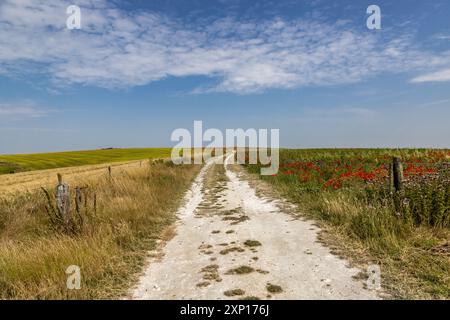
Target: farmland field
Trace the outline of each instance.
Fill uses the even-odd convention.
[[[173,236],[167,228],[174,220],[176,209],[182,199],[182,195],[201,168],[193,165],[174,166],[171,162],[138,160],[21,172],[0,176],[0,193],[7,196],[0,200],[0,298],[116,298],[126,296],[131,283],[136,283],[148,249],[156,248],[156,242]],[[273,199],[284,198],[299,207],[294,214],[310,219],[321,228],[319,241],[338,255],[362,270],[370,263],[380,265],[384,292],[394,298],[448,299],[450,295],[450,193],[449,150],[377,149],[280,149],[280,171],[274,176],[259,176],[260,165],[246,165],[247,171],[258,181],[270,187]],[[44,187],[53,199],[57,173],[62,173],[65,181],[74,187],[86,186],[86,202],[82,220],[74,219],[70,225],[62,224],[52,212],[52,206],[40,188]],[[217,186],[228,179],[229,167],[212,166],[205,178],[205,199],[196,210],[220,210],[216,203],[228,185]],[[114,158],[124,160],[133,157],[166,157],[170,149],[124,149],[87,152],[77,159],[85,164]],[[264,234],[270,234],[272,226],[285,221],[276,219],[271,210],[267,216],[275,220],[267,225],[257,220],[266,216],[260,209],[255,214],[247,213],[249,221],[242,222],[242,237],[251,232],[256,236],[255,228],[268,228],[257,237],[266,247],[277,246],[281,240],[265,240]],[[85,271],[81,290],[66,296],[63,268],[72,263],[82,266]],[[40,164],[44,167],[69,164],[79,152],[59,154],[8,156],[12,158],[42,159]],[[394,156],[400,158],[403,165],[403,188],[398,191],[393,190],[391,166]],[[302,250],[306,244],[297,238],[305,235],[290,231],[291,241]],[[224,220],[219,213],[216,224],[211,224],[211,233],[216,234]],[[193,250],[169,253],[176,262],[182,254],[191,255],[197,244]],[[222,214],[246,209],[230,205]],[[187,289],[195,296],[198,289],[193,282]],[[192,221],[203,224],[198,215],[190,214]],[[236,200],[240,195],[233,193],[223,198]],[[279,262],[283,260],[275,255],[263,257]],[[368,275],[363,272],[356,278],[362,282]],[[193,262],[186,258],[186,270],[192,267]],[[245,194],[245,201],[249,201],[249,189]],[[201,232],[198,241],[205,241]],[[236,241],[240,234],[231,234]],[[113,176],[107,175],[109,165]],[[299,263],[307,258],[298,256]],[[37,259],[46,263],[36,265]],[[148,282],[141,285],[147,290]],[[75,261],[71,252],[76,252]]]
[[[170,156],[170,148],[128,148],[124,149],[113,149],[95,150],[48,153],[8,155],[0,155],[0,174],[14,173],[18,172],[56,168],[107,163],[114,162],[120,162],[153,158],[164,158]]]
[[[54,209],[54,187],[56,183],[56,172],[52,172],[52,185],[48,187],[44,181],[39,181],[49,195],[47,200],[43,190],[35,189],[14,194],[12,198],[0,199],[0,299],[85,299],[116,298],[124,296],[140,271],[149,250],[155,248],[158,242],[170,235],[168,227],[175,219],[175,211],[186,190],[201,167],[196,165],[175,166],[168,162],[159,161],[151,162],[146,161],[142,166],[138,164],[126,165],[113,168],[113,176],[107,177],[105,168],[101,168],[102,174],[93,173],[91,169],[87,175],[72,175],[67,181],[64,174],[64,182],[70,183],[71,188],[83,187],[83,202],[81,207],[75,210],[74,192],[72,193],[71,220],[67,223],[62,221]],[[82,268],[82,281],[80,290],[67,290],[65,269],[70,265],[76,265]],[[36,171],[37,179],[42,179],[40,171]]]
[[[325,231],[323,240],[342,255],[354,261],[369,260],[380,265],[385,289],[395,298],[450,298],[450,150],[409,149],[394,150],[386,149],[326,149],[296,150],[282,149],[280,153],[280,170],[275,176],[259,176],[271,184],[284,196],[298,205],[305,214],[319,223]],[[399,157],[403,163],[404,175],[403,189],[397,191],[393,189],[391,166],[393,156]],[[255,174],[260,171],[258,165],[248,165],[247,169]]]
[[[246,171],[241,166],[229,164],[197,166],[193,165],[174,166],[170,161],[128,161],[32,171],[0,176],[0,196],[0,299],[87,299],[133,297],[153,298],[157,297],[180,298],[204,297],[205,292],[212,292],[214,298],[220,298],[239,277],[239,290],[259,292],[261,298],[267,287],[255,288],[258,284],[266,284],[259,278],[277,279],[286,290],[277,294],[282,298],[302,298],[321,297],[331,289],[329,298],[375,297],[376,293],[366,290],[362,284],[367,278],[366,265],[375,264],[381,267],[383,295],[400,299],[450,299],[450,191],[449,150],[377,149],[280,149],[280,171],[274,176],[259,176],[260,165],[245,165]],[[83,187],[81,208],[71,192],[71,220],[65,221],[54,207],[56,176],[59,172],[72,189]],[[67,290],[65,268],[70,265],[80,266],[83,271],[81,290]],[[394,156],[402,159],[404,180],[402,190],[393,190],[391,164]],[[182,203],[183,195],[190,185],[193,191],[185,194],[194,204],[185,206],[190,210],[178,217],[185,222],[172,228],[176,210]],[[224,266],[236,267],[236,258],[243,264],[252,264],[257,272],[245,265],[253,277],[233,276]],[[270,204],[284,198],[295,207],[287,216],[284,208]],[[185,278],[183,291],[177,286],[155,291],[153,283],[158,282],[160,288],[180,281],[176,277]],[[200,270],[216,270],[202,280],[221,279],[214,282],[199,282]],[[362,271],[352,276],[346,262]],[[324,277],[332,278],[330,287],[321,287]],[[329,248],[335,259],[322,262]],[[138,277],[147,264],[149,277]],[[257,196],[254,190],[270,193],[262,197]],[[145,260],[150,252],[158,262]],[[309,266],[308,262],[320,268],[321,273]],[[131,154],[150,155],[142,150]],[[341,268],[346,271],[334,274],[333,270]],[[262,248],[259,253],[249,243]],[[160,251],[167,247],[162,261]],[[137,291],[129,290],[137,283]],[[83,162],[95,161],[86,157]]]

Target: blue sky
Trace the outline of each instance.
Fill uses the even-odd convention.
[[[280,128],[280,145],[287,147],[450,147],[450,1],[328,1],[324,0],[252,1],[223,0],[171,1],[82,1],[4,0],[0,2],[0,153],[20,153],[119,147],[173,146],[169,136],[176,127],[192,129],[194,120],[203,120],[205,128]],[[382,10],[382,30],[370,30],[366,27],[367,7],[376,3]],[[68,30],[66,8],[73,3],[81,8],[82,30]]]

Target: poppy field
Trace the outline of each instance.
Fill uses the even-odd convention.
[[[273,180],[277,183],[282,183],[299,192],[331,192],[340,190],[364,193],[374,202],[379,201],[392,205],[392,209],[398,214],[402,212],[405,218],[412,219],[414,224],[423,224],[446,227],[450,227],[450,150],[396,150],[374,149],[370,150],[356,149],[336,149],[334,150],[281,150],[280,155],[280,165],[279,172],[268,179]],[[392,184],[390,171],[393,156],[399,157],[403,163],[403,175],[404,191],[397,193],[390,190]]]
[[[397,298],[450,298],[450,150],[437,149],[280,149],[280,170],[273,176],[259,176],[276,187],[279,192],[288,199],[296,203],[303,214],[318,221],[337,242],[341,242],[337,247],[353,248],[353,255],[356,260],[376,261],[383,269],[384,289]],[[403,170],[402,189],[397,191],[393,187],[392,169],[393,157],[401,159]],[[259,165],[248,165],[247,169],[253,173],[258,173]]]
[[[442,150],[398,150],[394,151],[381,149],[374,150],[354,149],[349,150],[337,149],[335,150],[281,150],[280,171],[276,175],[278,179],[289,176],[299,181],[303,186],[318,187],[325,189],[337,189],[356,186],[360,183],[374,183],[387,181],[393,156],[399,156],[404,162],[404,178],[409,179],[434,175],[446,164],[450,162],[450,151]]]

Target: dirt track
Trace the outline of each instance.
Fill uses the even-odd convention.
[[[281,202],[259,197],[246,180],[245,174],[232,170],[232,166],[227,166],[228,156],[224,166],[210,162],[203,169],[186,196],[186,203],[178,212],[179,220],[175,226],[174,237],[158,250],[152,252],[147,267],[138,284],[130,294],[133,299],[218,299],[241,298],[282,299],[378,299],[376,292],[364,289],[363,281],[352,278],[362,270],[350,268],[346,262],[331,254],[329,250],[317,241],[318,228],[310,222],[298,219],[282,210]]]

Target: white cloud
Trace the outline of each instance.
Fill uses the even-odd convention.
[[[438,40],[450,40],[450,35],[444,34],[437,34],[432,37]]]
[[[450,69],[446,69],[435,72],[426,74],[416,77],[412,79],[411,80],[412,83],[435,82],[439,82],[450,81]]]
[[[111,88],[144,85],[170,76],[179,77],[202,75],[214,80],[193,92],[219,91],[241,93],[257,92],[270,88],[290,88],[304,86],[343,84],[357,82],[382,73],[393,73],[450,65],[450,54],[436,55],[417,49],[412,38],[405,36],[391,38],[371,32],[357,31],[342,20],[330,25],[309,19],[289,20],[278,19],[262,21],[247,20],[241,21],[231,18],[223,18],[207,24],[198,23],[190,24],[151,12],[124,12],[105,1],[76,1],[82,10],[82,30],[67,30],[65,25],[67,1],[49,2],[42,0],[5,0],[0,7],[0,72],[11,75],[35,73],[42,73],[49,77],[56,86],[79,84]]]
[[[450,99],[443,99],[441,100],[433,101],[425,103],[419,106],[422,108],[433,106],[446,105],[446,106],[450,105]]]
[[[47,110],[37,107],[34,103],[27,101],[19,103],[0,103],[0,120],[10,119],[15,118],[36,118],[44,116],[52,110]]]

